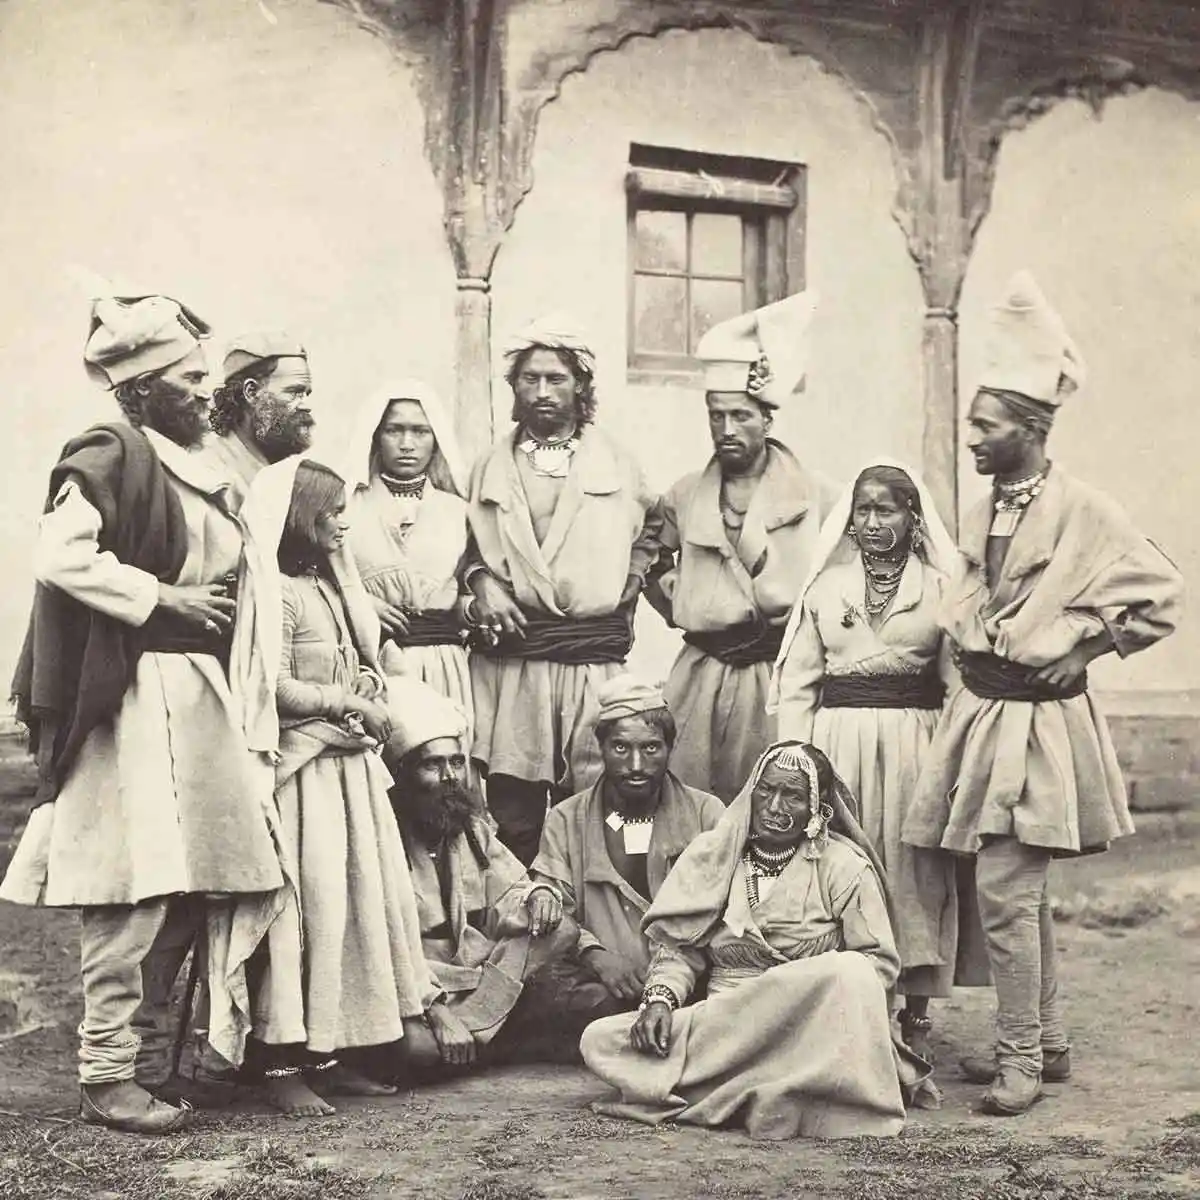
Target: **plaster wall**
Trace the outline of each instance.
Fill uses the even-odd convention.
[[[1200,361],[1200,287],[1195,270],[1200,248],[1200,106],[1158,89],[1109,100],[1098,118],[1082,100],[1065,101],[1025,129],[1008,134],[1000,149],[992,208],[981,226],[961,299],[961,403],[966,408],[977,384],[987,310],[1015,269],[1028,266],[1063,317],[1089,368],[1088,385],[1065,404],[1050,438],[1051,457],[1077,476],[1108,491],[1178,564],[1192,588],[1200,577],[1200,532],[1191,516],[1200,505],[1200,478],[1195,461],[1196,430],[1195,381]],[[1189,619],[1172,638],[1124,662],[1109,655],[1093,668],[1096,684],[1109,691],[1179,691],[1200,685],[1200,626]],[[961,458],[963,503],[980,499],[987,487]]]
[[[897,187],[889,141],[875,126],[868,105],[816,63],[739,31],[713,29],[637,38],[593,58],[584,72],[566,78],[560,94],[541,114],[533,161],[534,183],[497,258],[493,279],[493,336],[497,361],[506,335],[541,313],[567,311],[593,341],[599,356],[600,422],[632,448],[658,490],[705,463],[709,451],[701,388],[647,384],[627,375],[625,174],[631,143],[647,143],[695,151],[774,158],[807,166],[807,282],[823,298],[812,334],[812,358],[807,388],[777,420],[775,432],[812,466],[845,481],[863,456],[883,450],[913,461],[919,454],[921,423],[921,288],[901,231],[890,214]],[[664,676],[679,641],[654,615],[642,613],[634,666]],[[498,374],[494,390],[497,429],[507,428],[512,396]]]
[[[0,591],[0,676],[9,679],[30,600],[32,544],[49,468],[65,438],[117,413],[115,404],[83,374],[81,358],[89,304],[66,272],[70,263],[133,285],[179,295],[215,326],[212,358],[219,369],[223,338],[252,328],[289,329],[307,345],[314,374],[319,455],[336,456],[350,406],[389,375],[425,374],[444,389],[453,381],[454,275],[441,224],[442,200],[422,153],[424,120],[406,67],[344,10],[312,0],[101,0],[10,0],[0,7],[0,148],[5,166],[0,198],[0,439],[8,452],[0,484],[0,558],[10,584]]]

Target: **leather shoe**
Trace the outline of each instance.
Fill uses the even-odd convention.
[[[102,1126],[124,1132],[153,1135],[164,1134],[180,1130],[190,1121],[191,1107],[184,1102],[178,1107],[162,1103],[131,1080],[125,1086],[99,1085],[80,1085],[80,1117],[84,1123]]]
[[[1028,1075],[1012,1067],[1001,1067],[991,1087],[982,1098],[980,1111],[999,1116],[1015,1116],[1023,1113],[1042,1097],[1042,1087],[1038,1077]]]
[[[1071,1077],[1070,1050],[1044,1051],[1041,1079],[1045,1083],[1059,1083],[1068,1081]],[[999,1068],[995,1058],[985,1058],[981,1056],[965,1057],[960,1060],[960,1068],[965,1078],[974,1083],[989,1084],[996,1078]]]

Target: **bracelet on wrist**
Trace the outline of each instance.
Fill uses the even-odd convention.
[[[672,1011],[678,1009],[679,1003],[673,991],[664,985],[652,985],[644,990],[642,998],[637,1011],[642,1014],[651,1004],[658,1002],[667,1004]]]

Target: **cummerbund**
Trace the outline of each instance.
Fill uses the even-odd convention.
[[[1080,696],[1087,691],[1088,682],[1086,671],[1073,683],[1066,687],[1056,687],[1035,678],[1039,669],[983,652],[959,651],[956,660],[964,685],[972,694],[984,699],[1036,702],[1063,700]]]
[[[824,677],[821,685],[820,708],[914,709],[936,710],[941,708],[944,698],[944,685],[936,669],[927,669],[918,673],[904,674],[853,674]]]
[[[459,619],[453,610],[428,610],[423,612],[407,614],[408,628],[403,634],[389,634],[385,637],[401,648],[445,645],[463,645],[464,633]]]
[[[780,651],[785,630],[783,626],[770,626],[760,622],[746,622],[715,631],[689,631],[684,634],[685,643],[731,667],[744,667],[762,663],[774,663]]]
[[[184,653],[212,655],[218,659],[227,671],[229,662],[233,635],[232,624],[225,630],[196,627],[171,614],[158,610],[138,629],[138,642],[140,650],[145,653]]]
[[[526,615],[525,636],[502,634],[494,647],[489,643],[479,630],[472,630],[471,645],[473,652],[492,658],[516,658],[545,661],[568,665],[623,663],[632,646],[632,629],[624,610],[607,615],[581,618],[565,618]]]

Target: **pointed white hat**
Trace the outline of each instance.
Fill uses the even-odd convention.
[[[388,678],[388,706],[393,725],[393,731],[389,746],[399,755],[403,756],[435,739],[450,737],[462,738],[466,734],[467,720],[461,708],[449,699],[422,681],[410,676],[393,676]]]
[[[1080,352],[1068,333],[1061,317],[1050,304],[1029,271],[1021,270],[1012,277],[1005,290],[1004,299],[991,311],[985,346],[985,363],[979,387],[1013,392],[1055,407],[1084,383],[1085,369]]]
[[[718,324],[706,332],[697,346],[695,354],[704,364],[704,386],[706,392],[743,392],[765,405],[777,409],[792,395],[807,372],[809,354],[808,335],[818,300],[816,292],[806,291]]]

